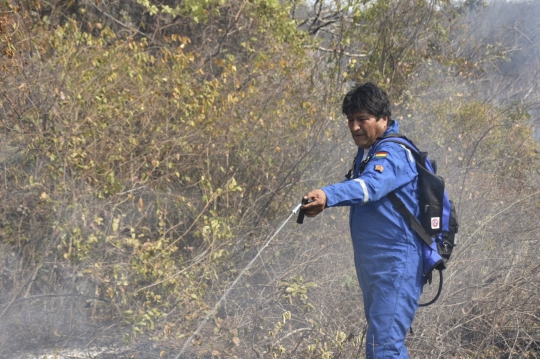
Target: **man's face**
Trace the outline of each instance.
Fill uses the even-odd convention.
[[[364,111],[358,111],[347,115],[349,129],[357,146],[366,149],[373,145],[378,137],[382,136],[388,127],[388,117],[382,117],[377,121],[376,117]]]

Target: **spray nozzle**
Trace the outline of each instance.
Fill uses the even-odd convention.
[[[306,211],[305,210],[300,208],[300,210],[297,219],[297,223],[302,225]],[[305,197],[303,197],[301,203],[301,205],[304,205],[313,202],[313,199]]]

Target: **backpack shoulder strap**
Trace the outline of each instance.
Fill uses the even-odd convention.
[[[402,215],[402,216],[408,224],[421,238],[428,246],[432,246],[433,240],[424,229],[421,224],[418,220],[408,209],[400,198],[393,191],[388,194],[388,197],[392,203],[395,210]]]
[[[393,191],[388,194],[388,196],[395,210],[402,215],[402,216],[409,225],[421,238],[428,246],[432,246],[433,240],[423,227],[416,217],[410,212],[401,199]],[[377,146],[384,142],[393,142],[401,144],[412,150],[418,165],[418,161],[420,156],[420,152],[413,143],[404,136],[398,133],[392,133],[382,138],[377,142]]]
[[[394,142],[403,145],[413,152],[414,156],[420,155],[421,151],[417,148],[415,144],[405,136],[399,133],[392,133],[382,137],[380,137],[376,143],[375,146],[377,146],[385,142]]]

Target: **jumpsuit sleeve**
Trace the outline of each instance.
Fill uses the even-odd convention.
[[[330,185],[322,188],[327,197],[327,207],[342,206],[359,205],[378,200],[384,197],[389,193],[412,181],[417,175],[415,160],[410,150],[394,142],[386,142],[376,148],[370,161],[366,164],[363,172],[359,177]]]

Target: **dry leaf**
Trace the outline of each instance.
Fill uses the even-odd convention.
[[[139,212],[142,212],[144,209],[144,203],[142,197],[140,197],[139,200],[138,204],[138,208]]]

